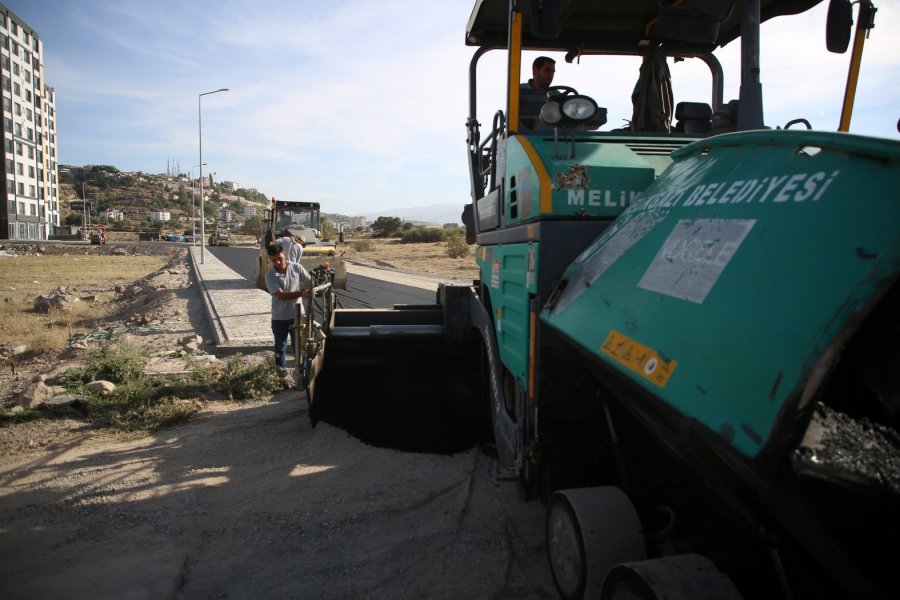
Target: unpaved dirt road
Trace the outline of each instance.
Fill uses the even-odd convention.
[[[59,446],[0,460],[0,598],[156,599],[161,598],[556,598],[543,544],[543,507],[518,500],[513,484],[494,481],[492,460],[477,449],[449,456],[408,453],[366,446],[343,431],[323,423],[313,430],[308,422],[305,396],[289,390],[264,403],[213,405],[192,423],[136,441],[123,442],[86,435]]]

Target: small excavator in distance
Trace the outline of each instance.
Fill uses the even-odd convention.
[[[814,130],[804,116],[825,100],[812,88],[796,119],[779,126],[765,125],[759,58],[761,22],[808,11],[823,0],[476,0],[464,37],[475,49],[469,72],[468,157],[472,198],[462,214],[481,274],[474,284],[440,286],[435,304],[373,311],[335,309],[325,329],[310,399],[310,417],[340,424],[349,412],[364,414],[380,443],[402,448],[410,431],[433,440],[432,422],[444,423],[461,442],[493,437],[501,476],[515,480],[522,495],[546,502],[546,547],[556,588],[565,599],[894,598],[897,555],[889,542],[900,526],[900,141],[848,133],[864,40],[874,25],[875,3],[860,0],[854,37],[850,0],[830,0],[826,39],[830,51],[844,52],[854,40],[839,131]],[[523,85],[523,51],[552,54],[585,70],[601,64],[593,80],[604,82],[603,59],[632,58],[640,69],[629,123],[604,130],[607,113],[592,96],[562,85],[539,91]],[[491,51],[506,55],[505,106],[484,123],[478,119],[478,61]],[[687,62],[709,67],[708,96],[675,103],[672,80]],[[724,101],[723,68],[713,52],[732,41],[741,45],[740,98]]]

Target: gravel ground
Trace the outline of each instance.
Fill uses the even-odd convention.
[[[213,404],[195,422],[136,441],[122,442],[82,435],[68,443],[19,460],[5,461],[0,470],[0,598],[554,598],[555,593],[543,549],[543,509],[539,504],[520,502],[512,484],[494,481],[492,460],[478,449],[447,456],[400,452],[370,447],[325,423],[312,430],[306,417],[306,401],[299,392],[283,392],[268,402],[251,405]]]

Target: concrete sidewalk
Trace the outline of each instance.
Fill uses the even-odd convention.
[[[214,333],[216,345],[221,349],[230,349],[251,352],[272,349],[273,339],[271,328],[271,298],[268,293],[258,289],[250,282],[224,264],[210,252],[204,252],[204,261],[201,265],[199,246],[192,246],[190,250],[193,269],[198,282]]]

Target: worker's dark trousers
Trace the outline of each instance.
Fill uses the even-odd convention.
[[[271,325],[274,336],[274,346],[275,360],[277,367],[285,368],[285,362],[288,336],[290,338],[291,348],[294,347],[293,319],[287,320],[276,320],[272,319]]]

